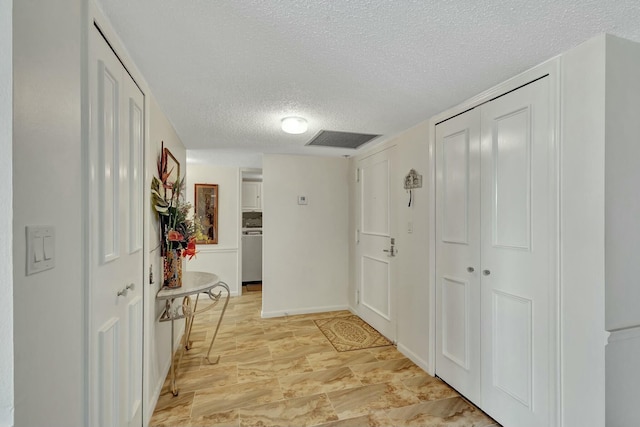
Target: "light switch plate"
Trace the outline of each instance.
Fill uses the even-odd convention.
[[[27,251],[26,274],[29,275],[54,268],[55,266],[55,228],[52,226],[26,226]]]

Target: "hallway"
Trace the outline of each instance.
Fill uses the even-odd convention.
[[[196,318],[191,336],[194,347],[183,355],[178,372],[179,395],[173,398],[166,380],[150,425],[155,427],[168,426],[257,426],[425,426],[498,427],[496,423],[439,380],[430,376],[391,346],[341,352],[336,351],[314,323],[314,319],[351,315],[347,311],[291,316],[284,318],[261,319],[262,292],[246,290],[241,297],[231,298],[217,339],[212,350],[212,359],[221,354],[219,365],[210,365],[204,358],[219,311],[219,307]]]

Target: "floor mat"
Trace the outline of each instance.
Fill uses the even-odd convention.
[[[337,351],[342,352],[354,350],[386,346],[392,345],[392,343],[371,326],[355,315],[342,317],[314,320],[317,326]]]

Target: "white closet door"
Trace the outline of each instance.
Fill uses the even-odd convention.
[[[436,344],[436,374],[476,404],[480,404],[480,240],[480,113],[477,108],[444,122],[436,126],[436,286],[437,335]]]
[[[481,168],[482,172],[481,248],[482,266],[482,336],[482,408],[504,426],[535,427],[551,425],[549,417],[551,396],[549,348],[551,328],[549,304],[551,284],[554,283],[553,268],[555,234],[552,200],[552,133],[550,127],[550,104],[548,82],[545,78],[499,98],[482,106]]]
[[[91,285],[90,294],[91,352],[89,378],[90,425],[109,426],[140,426],[142,422],[142,331],[143,240],[144,130],[144,97],[111,49],[96,29],[91,29],[90,69],[91,137],[89,143],[91,182],[90,240],[91,244]]]

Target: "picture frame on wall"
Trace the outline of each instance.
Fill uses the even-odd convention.
[[[195,184],[194,210],[196,221],[198,221],[202,230],[197,236],[196,241],[197,244],[218,244],[218,205],[219,193],[217,184]]]
[[[170,184],[174,184],[178,179],[181,175],[180,174],[180,164],[168,148],[164,148],[164,153],[166,160],[166,171],[168,175],[166,182]]]

